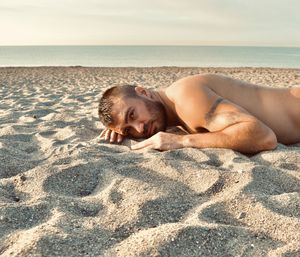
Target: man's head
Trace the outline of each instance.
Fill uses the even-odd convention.
[[[116,132],[125,136],[130,136],[137,138],[148,137],[158,132],[166,129],[167,120],[166,111],[164,105],[154,97],[152,92],[149,90],[139,86],[129,85],[124,85],[122,86],[114,86],[105,91],[99,101],[99,105],[98,112],[100,120],[105,126]]]

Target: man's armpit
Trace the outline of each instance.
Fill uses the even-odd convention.
[[[207,123],[205,127],[207,129],[211,132],[220,131],[228,127],[233,125],[244,121],[249,120],[249,115],[245,113],[236,112],[232,111],[234,112],[226,112],[214,114],[211,116],[209,120],[207,120]]]
[[[205,118],[206,123],[209,123],[212,118],[213,118],[215,111],[218,106],[224,99],[225,98],[219,97],[218,97],[211,107],[209,111],[206,113]]]

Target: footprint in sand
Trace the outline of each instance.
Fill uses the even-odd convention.
[[[44,182],[43,186],[45,191],[55,193],[61,195],[71,196],[76,197],[82,197],[90,195],[94,190],[97,187],[102,183],[101,176],[101,170],[93,164],[80,164],[80,165],[64,169],[60,172],[52,175],[47,178]]]

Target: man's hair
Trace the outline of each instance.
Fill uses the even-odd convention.
[[[135,89],[135,85],[124,84],[126,85],[114,86],[108,89],[104,92],[102,96],[99,100],[98,111],[99,118],[102,123],[106,126],[110,125],[110,124],[114,123],[114,121],[112,115],[112,109],[115,102],[119,99],[129,98],[129,97],[133,98],[137,97],[137,95]]]

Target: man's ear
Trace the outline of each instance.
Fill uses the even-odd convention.
[[[141,86],[136,86],[135,89],[136,93],[140,96],[143,96],[150,97],[150,92],[146,89]]]

